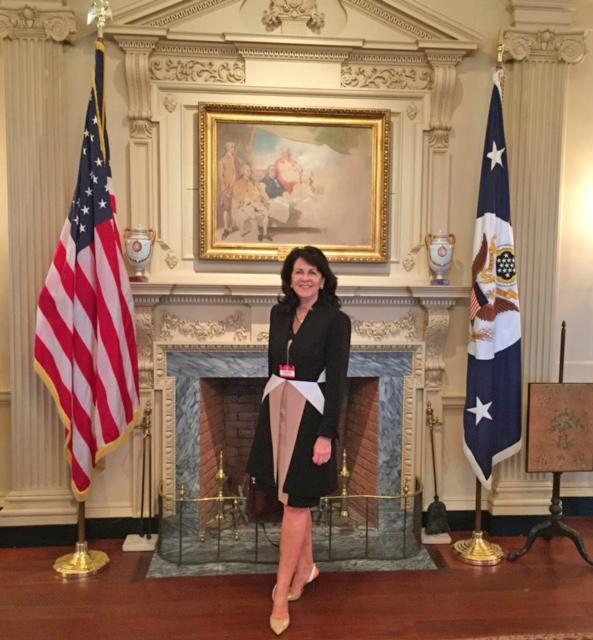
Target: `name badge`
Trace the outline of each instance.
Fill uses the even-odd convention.
[[[295,377],[295,367],[292,365],[285,364],[287,365],[280,365],[279,368],[279,376],[283,378],[287,378],[294,379]]]

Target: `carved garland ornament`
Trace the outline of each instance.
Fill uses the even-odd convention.
[[[306,24],[309,29],[315,33],[319,33],[324,24],[324,14],[318,11],[316,0],[270,0],[269,8],[263,12],[262,22],[269,32],[281,26],[283,20],[306,20]]]
[[[398,320],[392,321],[360,321],[354,320],[352,323],[353,330],[357,335],[370,338],[376,341],[381,341],[398,335],[404,331],[408,340],[416,340],[418,336],[416,322],[416,316],[410,311],[406,316]]]
[[[150,77],[154,80],[170,80],[181,82],[226,83],[245,83],[245,65],[241,62],[223,62],[217,63],[210,61],[175,59],[162,59],[156,58],[151,61],[150,68]]]
[[[165,312],[163,316],[160,331],[159,340],[165,340],[172,339],[175,334],[191,338],[195,340],[202,341],[221,336],[230,331],[234,331],[234,339],[238,341],[245,341],[248,337],[248,332],[245,326],[243,313],[239,311],[220,321],[191,321],[182,319],[175,315]]]
[[[430,89],[432,85],[432,72],[425,68],[403,67],[395,67],[355,66],[347,65],[342,68],[341,77],[341,85],[346,87],[355,88],[405,89],[424,90]]]

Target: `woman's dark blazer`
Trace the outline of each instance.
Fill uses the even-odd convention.
[[[283,489],[285,493],[296,496],[313,497],[331,494],[337,487],[337,466],[335,440],[337,436],[339,415],[345,387],[348,366],[351,326],[349,317],[337,308],[319,299],[305,318],[291,345],[289,363],[295,367],[295,380],[316,382],[325,369],[326,382],[319,384],[325,399],[323,416],[308,401],[305,406],[294,449]],[[255,478],[258,485],[271,494],[277,494],[274,471],[268,396],[262,402],[255,436],[247,467],[248,473]],[[268,357],[269,365],[269,375],[279,374],[279,366],[287,363],[286,349],[294,316],[294,311],[285,312],[282,305],[276,305],[271,309]],[[327,464],[315,465],[312,460],[314,443],[319,435],[333,438],[331,457]]]

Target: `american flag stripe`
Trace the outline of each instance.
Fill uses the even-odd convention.
[[[106,341],[105,344],[108,349],[113,348],[112,353],[117,353],[117,362],[111,364],[118,375],[122,375],[127,379],[133,378],[134,374],[129,345],[128,336],[133,325],[127,302],[121,295],[122,282],[119,276],[118,262],[122,260],[121,253],[115,249],[112,238],[103,236],[100,231],[96,243],[97,263],[103,267],[100,292],[103,296],[106,311],[104,328],[109,331],[113,331],[113,341]],[[134,393],[131,398],[125,393],[124,401],[126,405],[126,416],[131,415],[128,411],[128,403],[135,403],[138,396]],[[119,304],[107,305],[106,300],[118,300]],[[132,343],[135,345],[135,338]],[[123,366],[123,371],[119,368]]]
[[[35,350],[35,367],[52,394],[66,428],[66,448],[71,466],[73,493],[78,500],[84,500],[90,488],[93,469],[100,458],[123,440],[133,424],[139,407],[138,366],[134,321],[133,300],[114,219],[115,201],[111,188],[107,134],[104,129],[103,82],[104,44],[97,42],[95,80],[87,111],[77,184],[69,214],[62,230],[53,261],[39,298]]]
[[[63,363],[62,369],[56,362],[54,354],[60,350],[59,345],[56,351],[52,352],[51,338],[43,339],[43,326],[40,333],[38,329],[38,336],[35,347],[36,355],[36,368],[44,380],[46,384],[50,383],[53,394],[58,400],[59,409],[63,420],[68,424],[70,420],[70,413],[69,408],[71,404],[71,394],[67,382],[65,382],[63,377],[66,367]],[[51,347],[46,347],[47,343]]]

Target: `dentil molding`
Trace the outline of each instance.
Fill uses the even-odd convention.
[[[69,9],[56,7],[46,10],[25,3],[21,8],[13,9],[4,7],[0,8],[0,38],[19,39],[52,40],[56,42],[63,42],[76,31],[74,12]]]
[[[570,64],[580,63],[586,54],[585,35],[583,31],[567,31],[561,32],[548,29],[532,31],[509,29],[503,33],[504,52],[506,58],[518,61],[549,62],[562,62]]]

